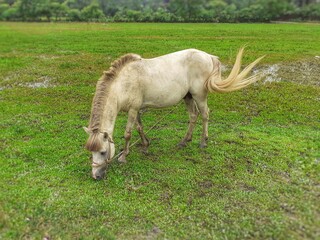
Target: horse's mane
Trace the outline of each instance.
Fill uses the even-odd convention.
[[[116,78],[125,65],[131,62],[141,59],[140,55],[134,54],[126,54],[113,62],[108,70],[109,71],[104,71],[102,76],[97,83],[95,95],[92,104],[92,108],[89,126],[89,128],[92,133],[87,141],[86,148],[91,151],[96,151],[100,144],[97,143],[97,136],[99,132],[100,125],[104,107],[106,103],[106,98],[109,92],[110,86],[111,84]]]

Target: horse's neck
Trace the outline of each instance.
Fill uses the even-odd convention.
[[[116,98],[112,97],[107,97],[107,100],[103,110],[103,113],[101,123],[101,131],[106,132],[107,132],[112,138],[114,129],[116,118],[118,113],[117,104]]]

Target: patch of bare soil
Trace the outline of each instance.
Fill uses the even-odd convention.
[[[302,60],[294,62],[288,63],[282,63],[264,66],[255,70],[255,73],[262,73],[264,77],[264,83],[285,81],[288,82],[294,82],[299,84],[308,85],[320,86],[320,56],[315,56],[314,58]]]
[[[49,82],[53,79],[51,77],[47,76],[43,76],[38,79],[38,82],[30,83],[22,84],[19,86],[23,86],[31,88],[45,88],[51,87],[55,86],[53,85]]]
[[[36,82],[19,83],[13,86],[2,86],[0,87],[0,91],[10,88],[11,88],[15,86],[31,88],[35,89],[38,88],[48,88],[55,87],[55,85],[51,83],[51,80],[54,78],[47,76],[43,76],[39,78],[38,78]]]

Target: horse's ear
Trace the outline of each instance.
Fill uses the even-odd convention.
[[[90,134],[90,130],[86,127],[83,127],[84,131],[88,134]]]

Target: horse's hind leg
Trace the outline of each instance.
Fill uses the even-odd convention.
[[[137,130],[140,136],[142,141],[143,151],[143,152],[147,152],[147,149],[150,143],[145,134],[143,130],[143,128],[141,118],[140,112],[138,112],[137,117]]]
[[[187,132],[185,136],[178,145],[179,146],[181,147],[185,147],[187,142],[191,141],[194,128],[196,124],[197,118],[199,114],[196,104],[190,93],[186,95],[186,96],[184,99],[189,115],[189,124]]]
[[[131,137],[132,129],[133,128],[137,118],[138,111],[133,109],[130,109],[128,112],[128,119],[124,136],[125,140],[125,144],[124,149],[122,153],[118,159],[119,162],[121,162],[125,163],[126,161],[126,157],[129,153],[129,146]]]
[[[207,147],[208,133],[208,129],[209,113],[209,109],[207,103],[207,96],[205,95],[206,96],[196,97],[195,96],[195,100],[197,104],[197,106],[201,114],[202,118],[202,125],[203,127],[201,140],[200,144],[200,148],[204,148]]]

